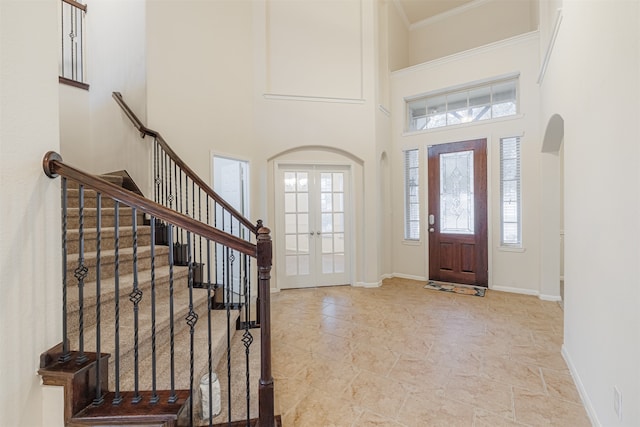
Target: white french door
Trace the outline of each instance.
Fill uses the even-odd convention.
[[[279,165],[276,186],[277,250],[278,284],[279,288],[294,288],[346,284],[350,283],[349,274],[350,261],[348,216],[349,200],[349,180],[350,176],[348,167],[318,165]]]

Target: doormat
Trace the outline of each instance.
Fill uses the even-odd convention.
[[[439,283],[431,281],[425,286],[426,289],[430,289],[459,294],[477,296],[484,297],[486,289],[485,288],[468,285],[451,284]]]

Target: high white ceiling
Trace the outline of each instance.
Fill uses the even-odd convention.
[[[413,24],[424,20],[472,2],[473,0],[396,0],[403,10],[408,20],[409,24]]]

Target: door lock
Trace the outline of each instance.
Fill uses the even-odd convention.
[[[429,214],[428,219],[429,225],[434,225],[435,221],[435,217],[434,214]]]

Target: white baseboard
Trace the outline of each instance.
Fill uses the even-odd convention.
[[[384,274],[382,275],[381,275],[380,279],[381,281],[386,279],[390,279],[394,277],[394,275],[392,274]]]
[[[382,285],[382,281],[378,281],[380,282],[356,282],[352,285],[355,287],[374,288],[380,287]]]
[[[422,281],[428,281],[428,279],[426,277],[410,275],[405,274],[401,273],[395,273],[391,274],[391,277],[396,277],[406,279]]]
[[[579,375],[565,345],[563,343],[561,353],[567,365],[585,408],[588,416],[591,422],[594,427],[600,427],[602,426],[598,419],[598,418],[592,403],[586,391]]]
[[[271,286],[270,291],[271,294],[275,293],[279,293],[281,291],[279,290],[281,289],[272,287]]]
[[[503,286],[490,286],[489,289],[497,291],[514,293],[535,296],[539,296],[539,292],[534,290],[518,288]]]
[[[539,299],[545,301],[559,302],[563,299],[559,296],[549,295],[542,294],[539,294]]]

